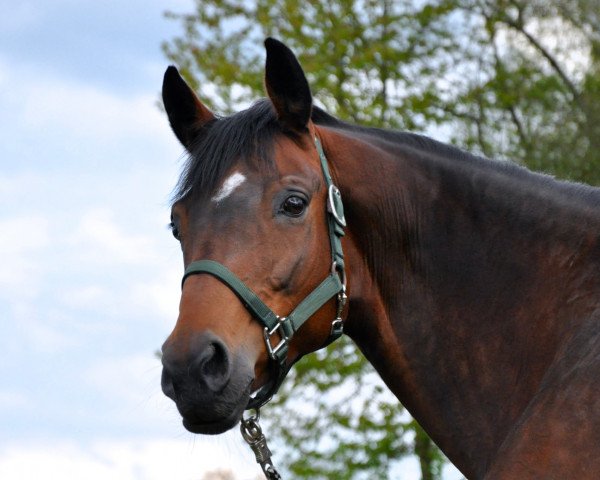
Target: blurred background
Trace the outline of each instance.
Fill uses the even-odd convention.
[[[193,436],[183,429],[176,408],[160,391],[160,362],[155,354],[175,323],[182,263],[179,247],[168,230],[169,198],[184,156],[161,110],[159,93],[163,72],[169,63],[177,64],[207,104],[222,114],[241,108],[262,94],[263,39],[270,34],[283,40],[299,55],[318,104],[345,120],[382,127],[413,130],[502,161],[512,160],[563,178],[600,184],[600,5],[598,0],[312,0],[301,4],[284,0],[178,0],[174,1],[0,0],[0,349],[0,478],[5,479],[159,479],[260,479],[252,456],[235,431],[216,437]],[[391,395],[350,342],[345,341],[309,357],[296,366],[275,403],[262,411],[276,465],[291,478],[382,478],[455,480],[462,478]]]

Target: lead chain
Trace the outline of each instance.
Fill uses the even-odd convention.
[[[258,409],[255,414],[246,419],[242,418],[240,425],[241,434],[252,450],[255,455],[256,461],[260,465],[267,480],[282,480],[282,478],[273,465],[271,459],[271,452],[268,447],[266,439],[259,424],[260,415]]]

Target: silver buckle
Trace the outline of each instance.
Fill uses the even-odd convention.
[[[282,349],[287,346],[289,338],[285,334],[282,328],[281,329],[283,323],[286,319],[286,317],[281,318],[277,317],[278,320],[275,326],[271,329],[270,331],[268,327],[264,327],[263,334],[266,345],[270,358],[274,360],[278,360],[277,353]],[[271,337],[279,330],[278,336],[282,339],[273,347],[271,343]]]
[[[337,295],[337,307],[336,318],[332,321],[330,333],[330,337],[331,336],[339,337],[343,332],[343,321],[341,317],[344,308],[347,302],[346,285],[347,280],[345,270],[337,268],[337,263],[335,260],[332,264],[331,271],[332,274],[337,274],[340,276],[340,280],[342,284],[342,289]]]
[[[328,210],[333,216],[340,226],[346,227],[346,221],[343,212],[340,217],[340,212],[337,211],[334,196],[337,196],[341,202],[341,193],[335,184],[330,184],[328,191]]]

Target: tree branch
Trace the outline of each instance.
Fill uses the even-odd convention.
[[[547,61],[562,80],[567,89],[569,90],[573,98],[581,109],[582,107],[580,100],[580,93],[576,87],[566,74],[552,54],[531,34],[527,31],[522,23],[516,21],[504,15],[501,21],[523,35],[529,42]]]
[[[523,125],[517,113],[516,105],[512,102],[508,102],[507,108],[513,123],[515,126],[520,139],[521,144],[525,147],[526,151],[528,151],[531,144],[528,138]],[[501,59],[496,41],[496,29],[494,28],[491,34],[492,36],[491,41],[494,58],[496,65],[496,71],[506,71],[503,63]]]

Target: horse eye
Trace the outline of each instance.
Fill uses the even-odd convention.
[[[306,207],[306,201],[302,198],[296,195],[291,195],[285,199],[282,205],[282,212],[287,215],[293,217],[297,217],[301,216],[304,212]]]
[[[179,233],[179,231],[175,224],[172,221],[169,225],[169,229],[170,228],[173,235],[178,241],[180,240]]]

